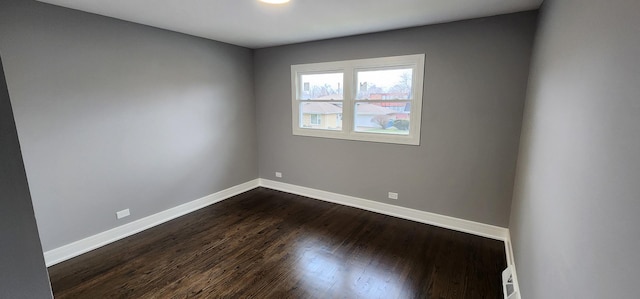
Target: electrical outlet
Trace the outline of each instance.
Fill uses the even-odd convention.
[[[397,200],[398,198],[398,193],[392,192],[388,192],[388,198],[391,199]]]
[[[126,217],[130,215],[130,210],[128,209],[124,209],[126,210],[123,210],[116,212],[117,219],[120,219]]]
[[[275,172],[275,176],[278,178],[282,178],[283,176],[281,172]]]

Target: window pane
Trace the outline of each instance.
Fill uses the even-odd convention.
[[[409,135],[410,113],[411,106],[409,102],[398,102],[377,102],[355,103],[355,132],[362,132],[388,134]]]
[[[342,130],[342,103],[314,102],[306,102],[300,104],[300,109],[301,113],[300,118],[300,128],[327,130]]]
[[[411,99],[412,95],[412,79],[413,71],[410,67],[409,69],[391,69],[387,70],[359,71],[357,73],[357,99],[382,100],[394,100],[399,99],[404,100]]]
[[[343,73],[326,73],[324,74],[306,74],[300,76],[300,82],[299,91],[300,99],[307,100],[343,100]]]

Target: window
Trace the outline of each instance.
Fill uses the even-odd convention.
[[[416,145],[420,144],[420,132],[424,66],[424,54],[297,65],[291,65],[293,133],[295,135],[356,140]]]
[[[314,125],[321,125],[321,115],[319,114],[311,114],[311,124]]]

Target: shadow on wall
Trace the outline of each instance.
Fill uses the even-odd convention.
[[[0,201],[0,245],[0,298],[52,298],[52,293],[38,233],[26,176],[9,96],[1,60],[0,58],[0,193],[2,197]]]

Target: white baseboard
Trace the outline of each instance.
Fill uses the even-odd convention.
[[[508,236],[508,229],[501,227],[486,224],[428,212],[387,204],[350,196],[280,182],[264,179],[259,179],[259,185],[263,187],[295,194],[334,203],[358,208],[370,211],[401,218],[432,225],[485,237],[503,241],[507,240]]]
[[[45,261],[47,267],[51,266],[108,244],[179,217],[210,205],[221,201],[236,195],[253,189],[259,186],[259,180],[255,179],[206,196],[195,200],[120,226],[51,250],[44,253]]]
[[[357,208],[454,230],[494,239],[504,241],[508,264],[513,265],[513,254],[511,248],[508,229],[500,227],[438,214],[387,204],[360,198],[264,179],[255,179],[175,207],[97,234],[51,250],[44,253],[45,261],[48,267],[145,230],[197,210],[260,186],[263,187]]]
[[[514,265],[515,263],[513,255],[513,251],[511,243],[510,232],[507,232],[507,236],[505,240],[504,241],[506,257],[507,265]]]

